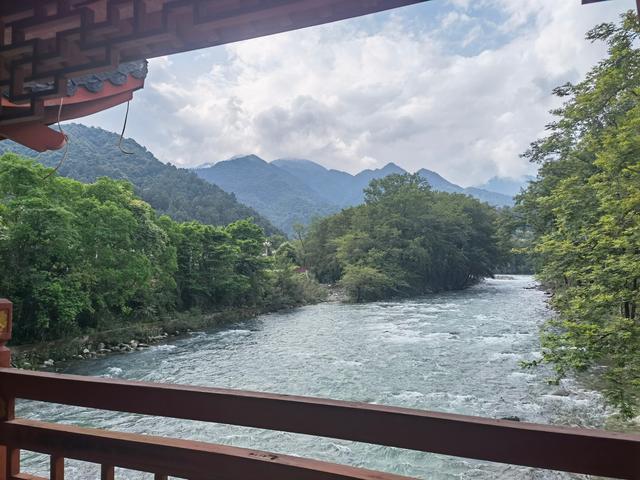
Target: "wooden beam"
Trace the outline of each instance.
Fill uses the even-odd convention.
[[[26,420],[16,420],[4,423],[0,429],[0,442],[9,442],[27,450],[94,463],[109,464],[144,472],[163,472],[156,479],[166,475],[195,480],[243,480],[260,478],[266,480],[408,480],[407,477],[301,458],[215,444],[117,432],[112,432]]]
[[[108,410],[229,424],[321,436],[511,464],[619,478],[640,478],[640,436],[593,430],[533,424],[369,404],[293,396],[181,385],[158,384],[5,369],[0,369],[0,395],[19,398]]]
[[[51,455],[50,460],[50,480],[64,480],[64,465],[65,457],[56,455]]]
[[[12,40],[0,48],[0,62],[8,66],[8,71],[0,71],[0,85],[9,84],[11,101],[33,101],[44,96],[57,98],[65,94],[60,86],[70,77],[115,67],[120,62],[166,55],[313,26],[422,2],[427,0],[282,0],[275,1],[209,0],[157,0],[147,13],[143,7],[146,3],[135,0],[123,0],[112,2],[96,0],[108,14],[98,22],[94,11],[86,2],[67,9],[44,9],[29,16],[15,20],[0,15],[0,23],[12,32]],[[31,92],[27,82],[45,82],[52,78],[60,79],[51,91]]]

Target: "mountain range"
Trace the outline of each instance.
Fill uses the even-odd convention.
[[[70,123],[63,125],[64,132],[69,138],[68,151],[65,156],[65,149],[39,154],[28,148],[7,140],[0,142],[0,153],[11,151],[24,156],[34,158],[41,163],[50,167],[57,166],[63,158],[58,171],[60,175],[72,178],[83,182],[92,182],[101,177],[127,180],[133,183],[136,194],[148,203],[159,213],[168,215],[177,221],[185,221],[196,220],[206,224],[225,225],[236,220],[252,217],[269,234],[280,232],[272,223],[253,209],[239,202],[232,193],[228,193],[219,187],[201,179],[192,171],[161,162],[147,149],[131,139],[123,140],[122,149],[130,154],[123,153],[118,147],[119,135],[99,128]]]
[[[125,139],[122,146],[125,153],[118,148],[119,135],[99,128],[70,123],[62,125],[70,140],[68,152],[64,150],[39,154],[18,144],[8,141],[0,141],[0,152],[11,151],[29,157],[34,157],[46,166],[55,166],[64,158],[57,173],[84,182],[92,182],[102,176],[131,181],[138,195],[161,214],[166,214],[178,221],[196,220],[207,224],[224,225],[239,219],[251,217],[269,234],[281,232],[292,234],[295,224],[308,224],[315,218],[335,213],[346,207],[357,205],[364,201],[364,190],[371,180],[406,171],[392,162],[381,168],[364,170],[355,175],[342,171],[327,168],[310,160],[290,158],[268,162],[255,155],[237,156],[227,160],[190,169],[181,168],[161,162],[147,149],[132,139]],[[479,187],[464,188],[449,181],[431,170],[421,169],[418,173],[437,191],[467,194],[496,206],[508,206],[514,203],[511,195]],[[510,193],[518,190],[518,182],[497,178],[489,181],[486,185]]]
[[[291,233],[295,224],[307,224],[314,218],[334,213],[346,207],[357,205],[364,201],[364,190],[371,180],[381,178],[394,173],[403,174],[407,172],[396,164],[390,163],[381,168],[364,170],[355,175],[342,171],[327,168],[310,160],[289,158],[268,162],[255,155],[246,155],[215,163],[202,165],[193,169],[197,175],[229,192],[233,192],[238,200],[252,207],[267,218],[283,231]],[[512,196],[478,187],[464,188],[447,180],[434,171],[422,169],[417,172],[437,191],[466,194],[495,206],[501,207],[514,205]]]

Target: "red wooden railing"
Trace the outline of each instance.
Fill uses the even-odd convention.
[[[367,404],[302,397],[180,385],[168,385],[23,371],[5,367],[0,369],[0,442],[6,452],[0,458],[0,480],[43,480],[37,477],[20,472],[20,449],[48,454],[51,458],[50,479],[64,479],[64,460],[68,458],[101,464],[102,479],[114,479],[114,466],[153,473],[156,479],[165,479],[169,476],[192,479],[244,479],[256,478],[286,480],[346,479],[391,480],[405,477],[307,459],[222,445],[85,428],[14,418],[15,399],[26,399],[107,410],[228,424],[320,436],[511,464],[626,479],[640,479],[640,436],[593,430],[548,426]]]

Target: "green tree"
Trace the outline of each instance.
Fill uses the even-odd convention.
[[[581,83],[564,85],[554,91],[557,95],[566,99],[564,105],[553,112],[558,119],[549,126],[548,136],[533,143],[525,156],[540,164],[538,179],[519,197],[517,209],[535,234],[534,248],[539,278],[555,292],[552,303],[559,315],[546,326],[543,337],[543,360],[554,364],[559,378],[570,371],[584,371],[596,366],[601,367],[607,397],[626,417],[635,414],[640,407],[640,324],[636,310],[640,295],[640,126],[640,51],[637,46],[640,29],[637,15],[629,11],[618,25],[608,23],[597,26],[586,35],[589,40],[607,42],[609,55],[595,66]]]
[[[307,257],[312,271],[321,281],[341,281],[354,301],[366,301],[384,297],[417,295],[433,291],[465,288],[492,274],[502,255],[496,240],[496,213],[494,209],[468,196],[432,192],[427,182],[417,175],[389,175],[372,181],[365,191],[365,204],[313,223],[306,238]]]
[[[389,293],[393,291],[393,284],[391,279],[382,272],[372,267],[364,266],[356,266],[350,265],[346,267],[345,272],[340,281],[341,286],[344,288],[349,297],[355,302],[364,302],[371,301],[386,297]]]
[[[129,182],[100,178],[90,185],[57,176],[47,176],[51,170],[12,154],[0,156],[0,263],[7,274],[0,276],[0,296],[12,299],[15,306],[14,339],[20,342],[61,338],[92,330],[108,329],[117,324],[146,320],[177,310],[209,311],[248,305],[264,309],[279,308],[319,300],[323,294],[315,283],[297,271],[291,245],[286,243],[281,246],[279,255],[271,255],[265,249],[266,238],[262,229],[250,220],[240,220],[223,227],[192,222],[178,223],[166,216],[158,217],[150,206],[135,196],[133,187]]]

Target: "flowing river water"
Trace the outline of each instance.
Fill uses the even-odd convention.
[[[545,380],[552,375],[546,369],[523,370],[518,362],[539,357],[539,327],[551,314],[545,303],[545,295],[528,275],[494,278],[465,291],[431,295],[416,299],[358,305],[326,303],[258,317],[206,332],[196,332],[184,338],[140,352],[77,362],[66,367],[64,373],[232,388],[368,402],[498,418],[516,416],[525,421],[589,427],[603,426],[607,412],[599,394],[568,378],[559,386],[548,385]],[[23,401],[17,406],[19,416],[100,428],[216,442],[302,456],[429,479],[549,479],[578,477],[559,473],[308,436],[221,425],[41,404]],[[96,465],[67,461],[68,479],[99,479]],[[47,475],[47,463],[41,455],[23,453],[24,470]],[[116,478],[153,478],[144,474],[121,471]]]

